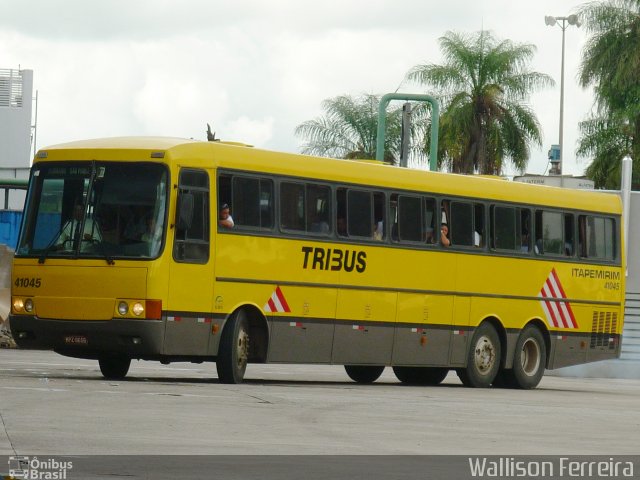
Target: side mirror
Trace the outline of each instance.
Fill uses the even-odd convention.
[[[185,230],[190,228],[192,224],[194,213],[194,198],[193,194],[189,193],[181,193],[178,199],[178,203],[176,215],[176,223],[177,229],[181,230]]]

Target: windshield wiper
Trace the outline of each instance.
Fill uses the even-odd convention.
[[[99,241],[95,244],[99,247],[100,252],[106,261],[108,265],[115,265],[115,262],[112,256],[108,254],[107,250],[102,240]],[[101,232],[99,232],[101,236],[102,239],[102,236]],[[98,228],[99,230],[99,225]]]
[[[62,233],[69,222],[64,222],[61,227],[54,237],[43,251],[38,259],[38,264],[44,264],[47,257],[50,252],[56,244]]]

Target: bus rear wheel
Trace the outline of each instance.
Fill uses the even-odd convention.
[[[354,381],[358,383],[367,384],[375,382],[381,375],[384,370],[384,366],[353,365],[352,365],[345,365],[345,370],[348,376]]]
[[[242,382],[244,377],[249,356],[249,332],[248,321],[244,312],[241,310],[234,314],[229,320],[223,331],[220,343],[216,365],[219,381],[226,384],[237,384]]]
[[[500,367],[501,351],[500,339],[496,330],[491,324],[484,322],[476,329],[472,338],[471,345],[469,349],[466,368],[457,370],[457,374],[464,385],[468,387],[479,388],[486,388],[490,386],[498,373]]]
[[[521,333],[516,344],[513,363],[513,368],[510,372],[511,378],[511,384],[513,388],[526,389],[531,389],[536,387],[542,379],[546,364],[546,345],[542,334],[538,328],[533,325],[528,325]]]
[[[120,380],[125,378],[129,370],[131,362],[130,358],[122,356],[105,356],[107,357],[102,357],[98,360],[101,373],[107,380]]]
[[[447,376],[449,369],[437,367],[393,367],[393,370],[396,376],[402,383],[416,385],[439,385]]]

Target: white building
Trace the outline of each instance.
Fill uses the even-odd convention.
[[[33,70],[0,69],[0,180],[17,179],[28,179],[31,156],[32,105],[33,91]],[[22,210],[24,199],[24,191],[11,191],[9,198],[9,204],[5,206],[4,201],[0,198],[0,208]],[[4,192],[0,192],[5,197]]]

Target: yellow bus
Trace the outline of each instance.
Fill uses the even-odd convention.
[[[402,383],[436,385],[453,369],[466,386],[534,388],[548,369],[619,357],[623,323],[624,257],[620,200],[616,195],[522,184],[496,179],[403,169],[381,164],[322,158],[260,150],[243,145],[165,138],[117,138],[66,143],[38,151],[33,165],[24,215],[13,266],[11,328],[20,348],[50,349],[67,356],[98,360],[103,376],[113,379],[125,378],[132,360],[215,362],[221,383],[241,383],[248,363],[342,364],[355,382],[373,383],[389,365]]]

